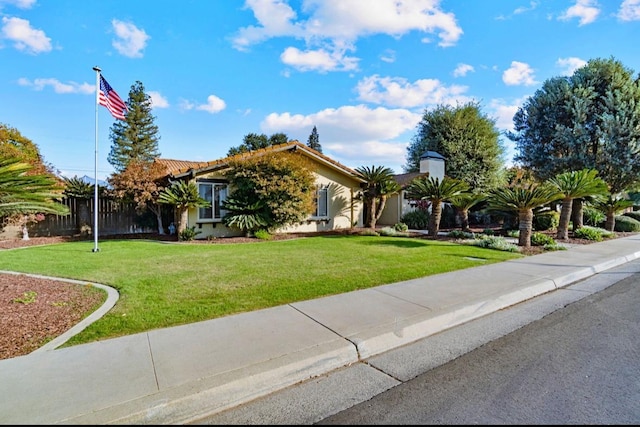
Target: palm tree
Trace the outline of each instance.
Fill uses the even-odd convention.
[[[486,200],[487,195],[473,192],[464,192],[450,198],[449,201],[456,210],[461,221],[461,231],[469,231],[469,226],[468,211],[474,206]]]
[[[65,215],[69,213],[69,209],[58,201],[62,196],[58,184],[54,178],[48,175],[29,175],[28,172],[34,167],[15,158],[0,158],[0,219],[12,223],[22,223],[25,216],[32,214],[48,214]]]
[[[611,232],[613,232],[615,228],[615,216],[620,212],[627,208],[631,207],[634,203],[633,200],[626,199],[620,194],[613,194],[609,193],[603,197],[595,199],[592,204],[595,208],[606,214],[605,229]]]
[[[456,179],[450,178],[445,176],[441,181],[437,178],[423,176],[415,179],[410,183],[406,190],[409,199],[416,200],[428,200],[431,204],[432,211],[430,216],[428,230],[430,236],[436,237],[438,234],[442,212],[442,204],[468,190],[469,186],[466,182]]]
[[[244,232],[246,237],[250,237],[256,231],[262,228],[267,228],[269,223],[268,218],[268,214],[265,209],[266,205],[263,200],[252,201],[230,196],[221,205],[227,212],[223,219],[223,223],[229,227],[235,227]]]
[[[573,200],[591,196],[606,194],[608,190],[607,185],[604,180],[598,177],[598,171],[594,169],[581,169],[583,170],[561,173],[548,180],[549,184],[562,194],[562,205],[557,232],[557,239],[568,240],[568,230],[571,217]]]
[[[376,223],[383,211],[388,197],[399,192],[401,189],[398,183],[395,181],[393,171],[389,168],[373,165],[370,167],[365,166],[356,168],[356,170],[366,182],[363,187],[361,194],[364,201],[365,209],[368,209],[367,223],[366,226],[375,230]]]
[[[177,212],[178,224],[177,230],[178,235],[187,228],[188,218],[188,212],[189,208],[209,207],[210,203],[199,195],[198,188],[194,182],[180,181],[176,181],[170,186],[162,190],[158,197],[158,203],[166,204],[175,206]]]
[[[527,247],[531,247],[531,237],[533,225],[534,209],[559,199],[562,195],[555,187],[548,185],[532,183],[511,187],[502,187],[492,190],[489,195],[488,202],[488,209],[493,210],[507,210],[515,212],[518,216],[519,226],[519,246]]]

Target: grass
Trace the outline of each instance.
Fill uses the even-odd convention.
[[[336,294],[522,257],[518,254],[441,241],[398,237],[354,236],[323,236],[281,241],[263,241],[245,244],[169,244],[155,241],[133,240],[107,240],[100,243],[100,252],[93,252],[93,242],[73,242],[4,251],[0,252],[0,269],[95,282],[111,286],[119,291],[120,299],[107,314],[70,340],[67,346],[205,320]]]

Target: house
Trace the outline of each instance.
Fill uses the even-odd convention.
[[[314,171],[316,178],[315,212],[311,213],[306,220],[299,224],[290,226],[276,231],[285,233],[326,231],[356,227],[361,227],[363,220],[363,209],[362,202],[356,198],[361,185],[364,181],[358,173],[323,154],[295,140],[289,142],[209,162],[203,162],[162,159],[155,159],[165,167],[169,181],[182,180],[194,181],[198,187],[200,195],[211,203],[210,207],[189,209],[187,226],[196,226],[196,230],[200,232],[195,238],[204,239],[211,237],[223,237],[238,236],[244,234],[240,229],[226,227],[222,221],[225,214],[222,203],[233,190],[223,174],[230,169],[229,163],[233,160],[272,153],[285,152],[294,152],[302,154],[311,160],[316,167]]]
[[[400,192],[389,197],[386,202],[385,207],[380,217],[376,223],[381,226],[392,226],[400,222],[402,217],[408,212],[415,208],[407,197],[406,188],[414,179],[423,176],[429,176],[438,178],[441,182],[445,175],[445,157],[434,151],[426,151],[420,158],[420,171],[416,172],[394,175],[394,178],[401,188]]]

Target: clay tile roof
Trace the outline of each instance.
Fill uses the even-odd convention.
[[[185,174],[192,170],[195,172],[210,170],[226,166],[229,162],[251,157],[262,155],[266,153],[300,149],[308,154],[333,167],[341,170],[342,172],[360,179],[360,175],[355,171],[350,168],[295,140],[285,143],[271,146],[248,152],[242,153],[213,161],[205,162],[188,161],[168,159],[156,159],[156,161],[165,166],[168,175],[177,176]]]

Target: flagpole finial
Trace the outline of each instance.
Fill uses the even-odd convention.
[[[98,66],[94,66],[93,69],[95,71],[100,72],[101,70]]]

